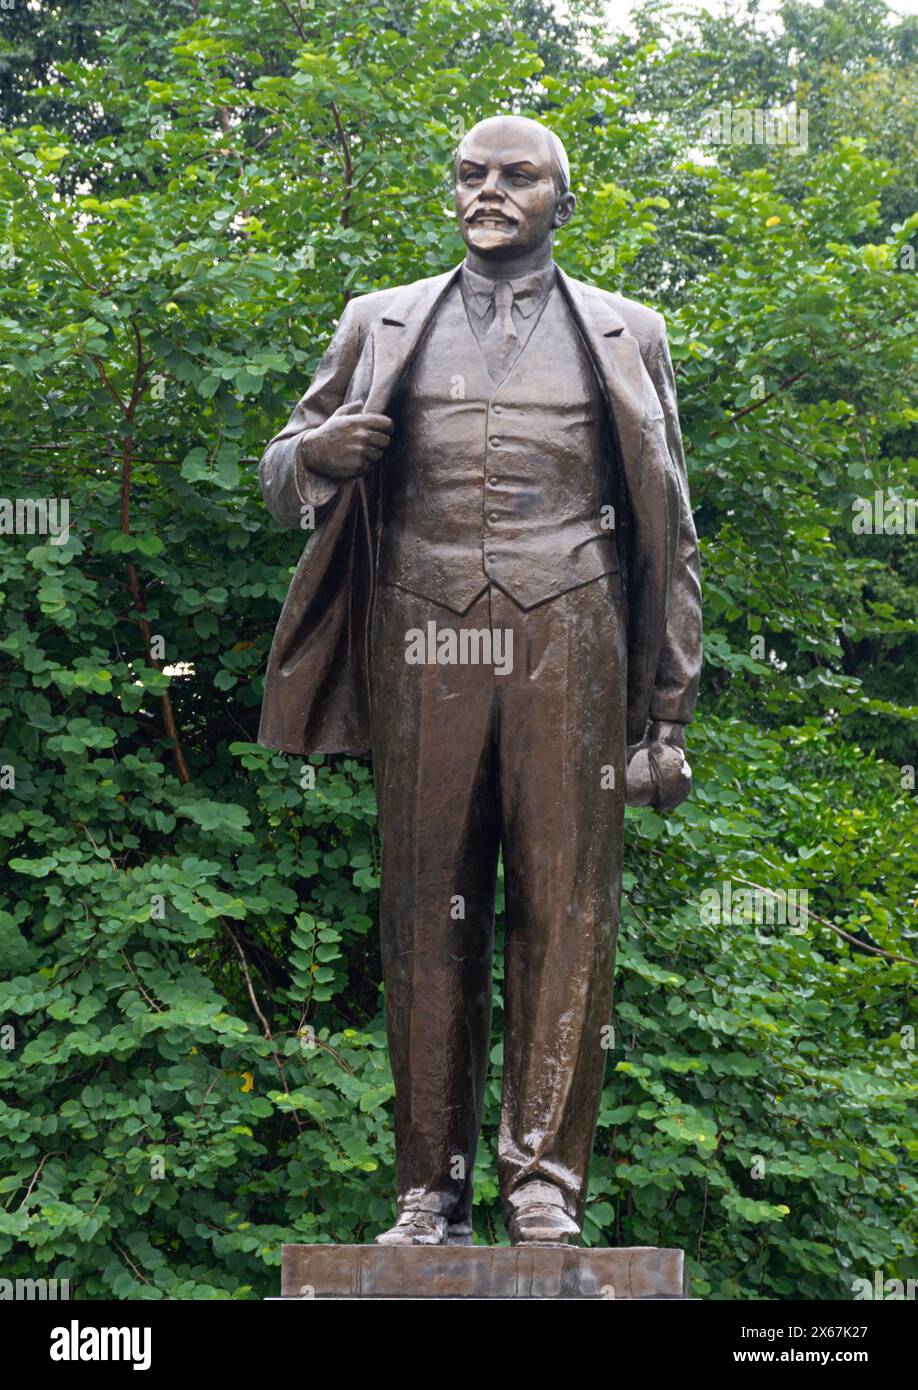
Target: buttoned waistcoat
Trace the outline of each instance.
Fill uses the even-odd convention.
[[[380,582],[396,584],[462,614],[491,581],[526,609],[618,568],[610,471],[604,446],[605,406],[594,370],[562,294],[557,288],[550,294],[523,349],[501,381],[493,383],[471,327],[458,285],[451,288],[440,306],[391,409],[399,425],[380,477]]]

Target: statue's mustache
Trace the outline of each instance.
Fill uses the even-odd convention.
[[[499,220],[515,226],[517,220],[500,209],[480,206],[474,209],[466,218],[467,223],[485,219],[490,219]]]

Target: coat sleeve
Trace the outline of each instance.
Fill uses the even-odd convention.
[[[680,427],[674,374],[663,321],[660,317],[659,327],[646,348],[645,361],[664,414],[668,446],[678,476],[680,495],[679,528],[670,588],[665,628],[650,707],[651,720],[688,724],[693,716],[699,685],[702,661],[702,618],[699,550],[691,509],[686,465]]]
[[[298,457],[298,447],[301,441],[326,421],[343,403],[361,351],[361,337],[353,300],[346,307],[330,344],[317,369],[309,388],[296,406],[285,428],[270,441],[260,462],[259,473],[262,496],[272,515],[284,527],[300,526],[303,505],[312,505],[318,510],[333,499],[340,485],[334,481],[309,472]]]

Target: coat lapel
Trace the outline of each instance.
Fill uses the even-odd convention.
[[[443,274],[406,286],[389,304],[384,314],[372,329],[356,370],[350,394],[353,398],[364,398],[366,412],[385,413],[441,300],[461,269],[461,264]]]
[[[630,478],[640,459],[644,412],[644,392],[643,369],[639,345],[611,304],[598,294],[586,294],[582,286],[557,267],[560,283],[598,371],[616,427],[626,471]]]

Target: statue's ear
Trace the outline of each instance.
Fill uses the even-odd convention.
[[[568,191],[558,199],[552,224],[554,228],[559,228],[566,224],[572,216],[576,205],[575,196]]]

